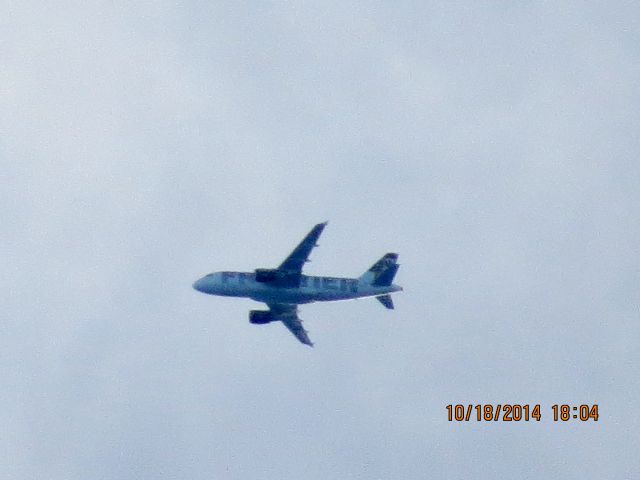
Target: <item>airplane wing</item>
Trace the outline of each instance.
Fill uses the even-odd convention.
[[[308,337],[307,332],[303,327],[302,323],[297,314],[297,305],[293,304],[268,304],[269,308],[276,319],[281,321],[298,340],[302,343],[313,347],[313,344]]]
[[[303,265],[308,261],[308,257],[312,249],[316,246],[317,241],[328,222],[324,222],[316,225],[313,228],[293,251],[283,262],[277,269],[288,273],[301,274]]]

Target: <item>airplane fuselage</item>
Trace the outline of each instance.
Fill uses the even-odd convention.
[[[390,293],[401,291],[402,287],[392,283],[399,266],[397,253],[386,253],[358,278],[346,278],[303,275],[302,269],[327,223],[316,224],[312,229],[277,268],[258,268],[251,272],[240,272],[226,271],[211,273],[199,279],[193,284],[193,288],[205,294],[233,297],[245,297],[267,304],[268,310],[250,310],[248,319],[251,324],[263,325],[277,321],[282,323],[303,344],[313,346],[298,314],[298,305],[321,301],[333,301],[353,299],[364,297],[374,297],[388,310],[395,309]]]
[[[236,297],[244,297],[269,304],[301,304],[322,301],[335,301],[383,295],[403,290],[398,285],[379,286],[365,283],[353,278],[314,276],[301,275],[299,286],[289,287],[275,286],[267,282],[256,281],[256,274],[252,272],[235,272],[225,271],[210,274],[194,282],[194,288],[199,291],[213,295]]]

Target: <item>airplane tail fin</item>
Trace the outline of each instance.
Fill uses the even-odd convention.
[[[397,253],[387,253],[372,266],[369,270],[359,277],[360,282],[378,286],[390,286],[399,267],[397,263],[398,255]]]

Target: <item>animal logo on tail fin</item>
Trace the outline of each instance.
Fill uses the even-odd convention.
[[[388,253],[371,266],[372,267],[359,278],[360,282],[380,286],[387,286],[391,284],[396,273],[399,267],[397,263],[398,255],[397,253]]]

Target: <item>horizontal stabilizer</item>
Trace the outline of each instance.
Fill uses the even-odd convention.
[[[388,309],[394,309],[394,306],[392,298],[390,295],[386,294],[387,295],[382,295],[374,297],[378,300],[378,301]]]

